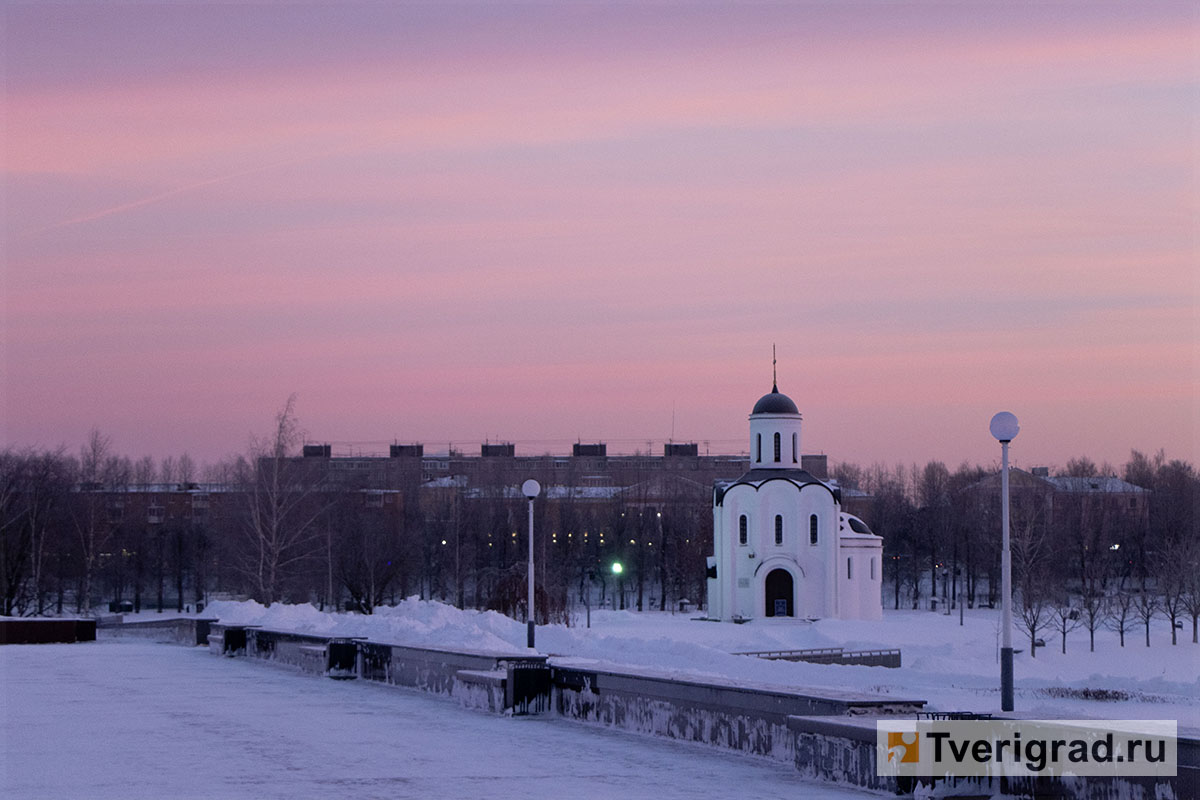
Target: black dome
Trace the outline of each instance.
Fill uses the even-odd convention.
[[[765,395],[758,400],[751,413],[756,414],[799,414],[798,406],[788,396],[778,392],[777,387],[773,386],[771,393]]]

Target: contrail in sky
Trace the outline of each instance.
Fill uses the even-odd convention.
[[[25,237],[36,236],[50,231],[107,217],[150,205],[172,197],[253,174],[281,167],[313,160],[327,156],[338,151],[329,151],[322,153],[298,157],[255,167],[177,187],[133,201],[57,222],[38,228],[25,231],[21,235]]]

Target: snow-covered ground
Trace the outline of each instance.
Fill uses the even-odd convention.
[[[279,669],[251,660],[218,658],[206,650],[110,638],[96,643],[0,646],[0,793],[3,797],[86,800],[109,798],[364,798],[579,798],[695,798],[713,795],[851,800],[872,796],[803,780],[789,765],[697,745],[610,731],[550,717],[508,718],[460,708],[451,700],[368,682],[340,682]]]
[[[930,710],[999,712],[998,611],[972,609],[960,628],[958,613],[948,616],[927,611],[885,611],[883,622],[762,620],[740,625],[693,620],[690,615],[653,612],[592,611],[591,627],[539,626],[536,633],[537,649],[582,666],[629,668],[660,674],[802,688],[863,691],[928,701]],[[1028,718],[1177,719],[1182,729],[1200,732],[1200,646],[1190,642],[1190,630],[1181,631],[1179,644],[1172,647],[1165,622],[1152,625],[1151,648],[1146,648],[1141,628],[1127,634],[1124,649],[1112,631],[1098,631],[1095,653],[1089,652],[1087,632],[1081,629],[1069,633],[1067,655],[1061,655],[1057,636],[1045,633],[1047,646],[1031,659],[1026,641],[1015,635],[1014,646],[1027,650],[1016,656],[1016,712]],[[361,636],[392,643],[493,650],[525,647],[525,625],[494,612],[463,611],[447,605],[411,599],[370,616],[323,613],[308,605],[263,607],[253,602],[215,602],[204,613],[227,622],[317,633]],[[740,651],[835,647],[854,649],[901,648],[904,668],[857,667],[769,661],[731,654]],[[1104,690],[1121,699],[1097,700],[1082,698],[1083,690]]]

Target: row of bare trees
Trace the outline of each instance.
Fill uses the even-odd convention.
[[[1147,643],[1151,624],[1158,618],[1169,624],[1174,644],[1181,621],[1190,620],[1195,643],[1200,600],[1200,478],[1190,463],[1135,451],[1121,470],[1078,457],[1045,478],[1015,471],[1011,479],[1011,532],[1017,617],[1033,648],[1043,633],[1056,632],[1064,649],[1068,632],[1086,627],[1093,649],[1096,630],[1112,627],[1122,640],[1137,622],[1145,630]],[[997,471],[966,464],[952,472],[938,461],[923,465],[863,468],[840,464],[834,474],[843,486],[868,492],[871,498],[860,512],[884,539],[890,605],[937,608],[939,603],[995,606],[998,601],[1000,558],[999,481]]]

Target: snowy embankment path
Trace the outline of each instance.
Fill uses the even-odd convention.
[[[58,645],[13,645],[0,648],[0,682],[2,686],[0,786],[8,798],[123,798],[292,798],[311,797],[401,798],[655,798],[693,798],[713,795],[850,800],[875,796],[803,781],[789,765],[689,744],[583,726],[552,717],[506,718],[460,708],[453,701],[366,682],[321,679],[247,660],[215,657],[203,649],[120,640]]]
[[[958,616],[922,611],[886,611],[881,622],[824,620],[813,623],[794,620],[758,620],[744,625],[695,621],[688,615],[657,612],[592,611],[592,627],[554,625],[537,627],[537,650],[554,655],[557,663],[599,668],[628,669],[661,676],[830,692],[862,692],[929,701],[928,710],[1000,713],[998,610],[970,609],[960,627]],[[1111,630],[1098,631],[1095,653],[1089,651],[1086,630],[1072,631],[1066,656],[1053,632],[1043,633],[1048,645],[1031,658],[1026,639],[1016,636],[1016,713],[1024,718],[1095,719],[1176,719],[1184,732],[1200,733],[1200,646],[1190,642],[1190,630],[1180,631],[1179,644],[1171,646],[1169,628],[1161,620],[1152,626],[1152,647],[1146,648],[1141,627],[1127,633],[1125,648]],[[252,602],[215,602],[206,612],[227,622],[325,635],[366,636],[378,641],[419,646],[496,650],[524,649],[526,626],[493,611],[462,610],[437,602],[408,599],[392,607],[381,607],[371,616],[323,613],[309,605],[277,605],[267,608]],[[737,652],[838,647],[853,650],[901,648],[904,667],[897,669],[769,661],[732,654]]]

